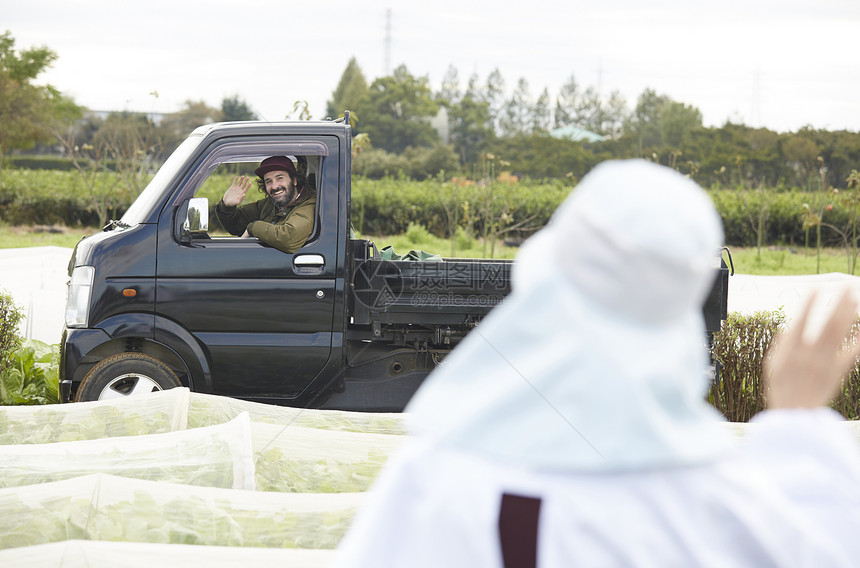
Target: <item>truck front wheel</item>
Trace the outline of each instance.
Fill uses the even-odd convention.
[[[94,366],[86,375],[77,389],[75,400],[80,401],[106,400],[154,392],[181,386],[179,379],[167,365],[148,355],[141,353],[121,353],[106,358]]]

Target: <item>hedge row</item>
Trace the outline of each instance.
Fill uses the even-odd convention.
[[[571,185],[559,180],[543,182],[525,181],[486,185],[454,180],[432,180],[420,181],[354,178],[352,199],[352,220],[355,227],[365,234],[387,235],[403,233],[410,224],[420,224],[437,236],[450,237],[460,227],[475,235],[505,234],[518,226],[522,235],[544,225],[571,190]],[[851,227],[860,223],[860,191],[807,192],[796,190],[746,190],[714,189],[709,191],[723,220],[726,233],[725,244],[732,246],[756,246],[760,227],[764,245],[815,245],[819,227],[823,246],[843,245],[843,234],[851,237]],[[10,224],[55,224],[97,226],[103,217],[118,218],[133,201],[132,193],[114,173],[100,174],[88,188],[78,172],[6,169],[0,172],[0,221]],[[230,182],[226,175],[206,181],[206,194],[215,201]]]
[[[13,225],[58,224],[70,226],[99,226],[103,215],[109,218],[118,218],[130,205],[136,196],[126,186],[116,173],[100,173],[91,178],[89,187],[80,172],[75,171],[12,169],[5,169],[0,172],[0,221]]]

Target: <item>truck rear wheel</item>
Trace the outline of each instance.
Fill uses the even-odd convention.
[[[86,375],[77,389],[75,400],[80,401],[106,400],[149,393],[181,386],[179,379],[167,365],[148,355],[141,353],[121,353],[106,358],[94,366]]]

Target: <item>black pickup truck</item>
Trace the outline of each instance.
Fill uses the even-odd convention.
[[[63,402],[102,399],[185,385],[195,391],[296,406],[382,411],[400,411],[426,376],[463,337],[510,291],[511,261],[458,259],[428,260],[389,260],[380,256],[373,243],[350,237],[351,131],[346,121],[220,123],[197,128],[166,162],[121,220],[76,245],[69,267],[70,283],[60,360],[60,389]],[[208,218],[215,204],[201,195],[212,174],[238,171],[273,155],[303,156],[317,193],[315,228],[306,244],[294,254],[283,253],[254,238],[219,236],[208,231]],[[710,330],[725,318],[726,278],[718,278],[705,312]]]

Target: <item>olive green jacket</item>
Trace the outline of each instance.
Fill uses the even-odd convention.
[[[247,230],[250,235],[284,252],[293,253],[303,246],[310,235],[314,225],[316,196],[314,190],[306,189],[296,204],[286,209],[285,213],[279,213],[271,199],[267,197],[252,203],[232,207],[224,205],[223,200],[216,205],[216,215],[222,226],[230,233],[239,237]]]

